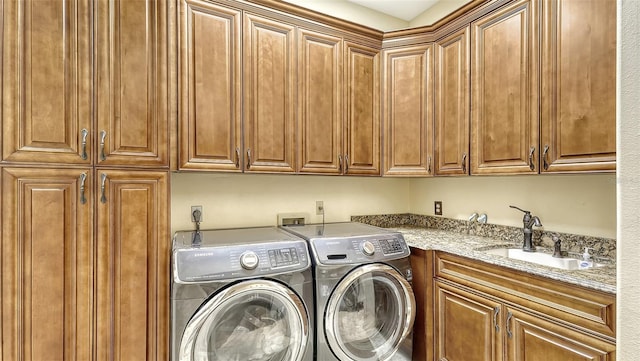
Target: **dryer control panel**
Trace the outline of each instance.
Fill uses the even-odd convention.
[[[335,264],[333,265],[387,261],[406,257],[410,255],[410,251],[401,234],[390,235],[354,236],[342,238],[321,238],[311,240],[310,244],[317,262],[323,264]]]
[[[306,241],[286,241],[240,245],[175,249],[173,253],[174,281],[180,283],[205,282],[210,281],[239,279],[253,277],[272,276],[278,274],[304,270],[310,267],[310,261]]]

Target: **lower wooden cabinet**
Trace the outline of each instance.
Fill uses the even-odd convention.
[[[1,182],[2,188],[1,278],[2,284],[0,361],[35,360],[168,360],[168,268],[169,240],[167,206],[168,172],[77,169],[3,168]]]
[[[434,262],[434,336],[435,360],[460,361],[517,361],[556,360],[569,361],[588,360],[613,361],[616,357],[615,332],[615,296],[561,282],[532,276],[524,273],[436,251]]]

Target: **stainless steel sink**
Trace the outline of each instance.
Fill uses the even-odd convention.
[[[554,257],[550,254],[541,252],[526,252],[521,249],[515,248],[495,248],[493,249],[483,250],[484,253],[532,263],[555,268],[567,270],[576,270],[580,268],[579,265],[581,260],[569,257],[559,258]],[[593,267],[600,267],[605,265],[593,262]]]

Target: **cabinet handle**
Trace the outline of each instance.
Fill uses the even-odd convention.
[[[105,190],[107,175],[103,173],[101,176],[101,200],[100,198],[101,203],[106,203],[107,201]]]
[[[427,170],[428,174],[431,174],[432,170],[432,168],[431,164],[432,160],[431,156],[428,156],[428,165]]]
[[[466,158],[467,160],[467,154],[465,153],[463,153],[462,160],[462,169],[463,173],[467,174],[467,163]]]
[[[510,312],[508,312],[507,316],[506,325],[506,329],[508,338],[512,338],[513,334],[512,335],[510,323],[513,316],[514,315]]]
[[[530,170],[534,171],[535,170],[535,166],[533,160],[533,155],[535,151],[535,147],[532,146],[530,149],[529,154],[529,166]]]
[[[340,155],[338,155],[339,168],[339,172],[342,172],[342,156]]]
[[[88,158],[87,151],[86,147],[87,143],[88,130],[85,128],[84,127],[81,131],[81,149],[82,147],[81,159],[85,160]]]
[[[105,141],[107,134],[108,133],[104,130],[103,129],[100,133],[101,140],[100,141],[100,158],[102,161],[106,160],[105,149]]]
[[[240,166],[240,149],[237,147],[235,151],[236,160],[235,161],[236,168],[239,168]]]
[[[251,165],[251,151],[249,147],[247,150],[247,158],[246,169],[250,169]]]
[[[543,168],[545,171],[549,169],[549,164],[547,160],[547,155],[549,150],[549,146],[547,145],[545,145],[542,157],[543,161]]]
[[[345,158],[344,167],[344,173],[346,174],[348,172],[349,164],[349,156],[347,153],[344,158]]]
[[[82,204],[86,204],[87,200],[85,196],[85,182],[87,177],[87,173],[82,173],[80,176],[80,203]]]
[[[494,308],[493,321],[496,333],[498,333],[500,330],[497,317],[500,311],[500,307],[496,307]]]

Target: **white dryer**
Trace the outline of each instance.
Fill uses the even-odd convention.
[[[311,264],[306,241],[274,227],[254,228],[177,232],[173,238],[172,259],[171,314],[171,361],[313,361],[313,291]]]
[[[415,314],[415,299],[411,285],[412,273],[410,262],[410,252],[401,233],[359,223],[346,222],[282,227],[288,231],[308,240],[314,267],[316,298],[316,346],[317,361],[410,361],[412,357],[412,339]]]

